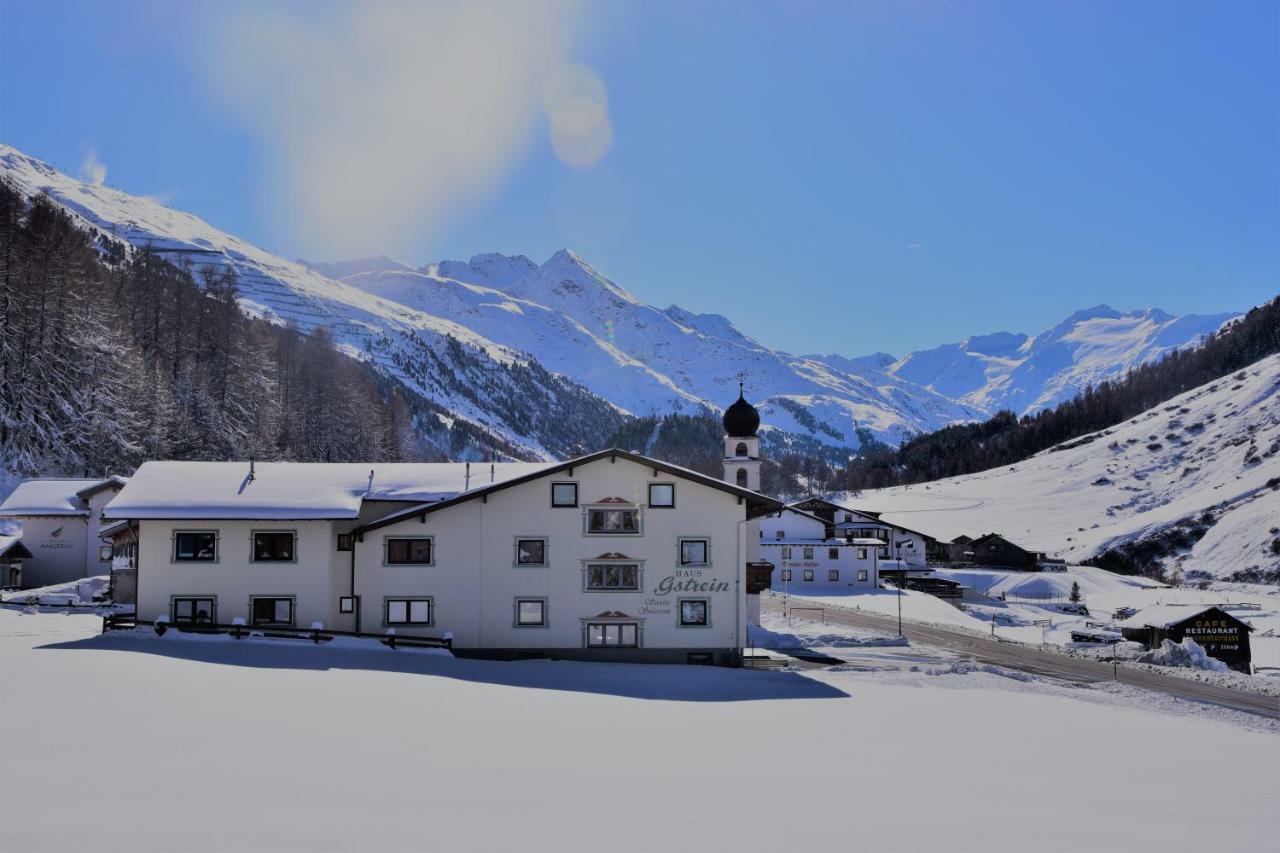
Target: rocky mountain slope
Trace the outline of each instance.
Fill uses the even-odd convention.
[[[1161,563],[1165,572],[1193,579],[1199,574],[1227,579],[1280,581],[1280,356],[1270,356],[1240,371],[1187,392],[1114,427],[1075,440],[1009,467],[923,484],[840,496],[852,505],[885,512],[885,517],[945,540],[997,531],[1026,548],[1058,554],[1073,562],[1085,562],[1109,552],[1113,560]]]

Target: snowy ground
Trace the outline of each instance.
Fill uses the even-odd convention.
[[[1068,649],[1085,650],[1096,646],[1072,642],[1072,630],[1089,630],[1089,623],[1111,625],[1113,612],[1120,607],[1143,608],[1150,605],[1176,603],[1225,605],[1229,611],[1255,627],[1250,642],[1257,674],[1252,677],[1230,674],[1215,680],[1237,687],[1280,695],[1280,591],[1264,586],[1224,585],[1206,590],[1169,586],[1142,578],[1122,576],[1089,566],[1073,566],[1065,573],[1027,573],[992,569],[938,570],[936,576],[955,580],[991,598],[983,603],[966,603],[963,610],[925,593],[906,591],[900,601],[895,590],[820,596],[790,596],[811,606],[848,607],[896,617],[901,602],[903,618],[911,621],[991,635],[993,616],[998,637],[1030,644],[1046,643]],[[1061,612],[1073,582],[1078,583],[1090,616]],[[1035,602],[1034,596],[1059,596],[1061,601]],[[1231,604],[1259,604],[1259,609],[1234,609]],[[1135,656],[1140,649],[1135,643],[1131,653]],[[1048,620],[1048,626],[1034,624]]]
[[[401,650],[316,647],[306,643],[95,634],[100,621],[87,614],[29,613],[0,607],[0,668],[6,675],[4,709],[10,730],[0,767],[0,850],[493,850],[659,849],[677,846],[716,850],[1073,850],[1086,838],[1094,850],[1203,850],[1229,841],[1234,850],[1266,850],[1280,835],[1272,778],[1280,760],[1280,732],[1272,721],[1114,686],[1069,686],[990,668],[943,663],[870,672],[855,666],[800,673],[552,662],[490,663]],[[1196,786],[1187,769],[1220,765],[1227,755],[1236,784]],[[867,647],[857,653],[895,655],[903,649]]]

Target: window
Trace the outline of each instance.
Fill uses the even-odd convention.
[[[858,559],[862,560],[867,559],[868,555],[868,551],[866,547],[862,547],[858,549]]]
[[[738,468],[736,475],[736,483],[739,488],[747,488],[748,484],[748,474],[746,468]]]
[[[839,548],[833,548],[828,548],[828,559],[833,560],[839,560]]]
[[[196,624],[203,623],[213,623],[216,619],[216,598],[210,597],[174,597],[172,601],[172,620],[176,623]]]
[[[735,452],[735,456],[740,457],[747,457],[749,454],[748,445],[744,442],[740,442],[736,445]]]
[[[805,569],[803,572],[803,581],[814,581],[814,571],[811,569]]]
[[[662,508],[675,508],[675,485],[668,483],[650,483],[648,489],[649,496],[648,503],[649,507]]]
[[[253,531],[253,541],[252,562],[293,562],[295,553],[295,531]]]
[[[781,559],[786,560],[791,559],[792,555],[792,550],[790,546],[783,546],[781,549]]]
[[[639,643],[638,625],[634,623],[588,623],[586,627],[587,647],[638,647]]]
[[[521,538],[516,540],[515,565],[520,566],[547,566],[547,540],[543,538]]]
[[[557,482],[551,484],[551,507],[578,507],[578,484],[571,482]]]
[[[216,561],[217,553],[217,533],[210,531],[179,531],[174,534],[174,561]]]
[[[680,539],[680,566],[704,566],[709,565],[709,541],[705,539]]]
[[[634,591],[640,588],[639,575],[639,565],[635,563],[588,563],[585,569],[585,586],[588,591]]]
[[[407,625],[416,625],[429,626],[433,624],[433,604],[430,598],[403,599],[395,598],[389,598],[384,600],[384,624],[388,626]]]
[[[111,560],[113,555],[113,549],[111,545],[101,545],[99,548],[99,562],[107,562]]]
[[[709,627],[709,601],[705,599],[680,599],[679,604],[679,625],[683,627]]]
[[[828,580],[831,582],[839,582],[839,571],[834,569],[828,571]]]
[[[356,597],[352,596],[341,596],[339,603],[339,612],[343,614],[351,614],[355,612],[356,606]]]
[[[353,551],[354,535],[350,533],[337,534],[337,551]]]
[[[433,543],[431,538],[427,537],[417,538],[386,538],[385,543],[385,563],[389,565],[431,565],[433,561]]]
[[[803,547],[803,560],[814,560],[814,548],[810,547]]]
[[[785,582],[790,582],[792,579],[792,570],[788,569],[781,569],[781,580]]]
[[[618,509],[592,508],[587,511],[587,533],[592,534],[621,535],[633,535],[639,533],[639,511],[635,509]]]
[[[858,570],[857,575],[857,581],[864,582],[868,580],[868,572],[865,570]]]
[[[776,531],[776,539],[780,541],[786,538],[785,535],[785,531],[781,529]]]
[[[851,513],[844,513],[844,522],[848,523],[853,521],[853,517]]]
[[[546,614],[547,604],[546,599],[517,599],[515,603],[515,623],[517,627],[542,627],[547,625]]]
[[[264,626],[292,626],[294,619],[294,599],[285,597],[252,597],[251,602],[251,621],[253,625]]]

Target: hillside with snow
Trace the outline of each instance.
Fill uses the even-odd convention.
[[[995,530],[1025,548],[1057,554],[1073,562],[1085,562],[1103,552],[1138,543],[1168,550],[1165,570],[1186,577],[1243,578],[1242,572],[1280,572],[1280,369],[1280,356],[1270,356],[1243,370],[1187,392],[1118,425],[1047,450],[1013,466],[927,483],[840,496],[848,505],[882,511],[884,517],[948,541],[961,534],[975,536]]]

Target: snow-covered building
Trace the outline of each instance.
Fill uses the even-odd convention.
[[[197,462],[147,462],[109,506],[109,520],[130,522],[135,542],[137,612],[142,620],[199,621],[307,628],[318,622],[333,630],[435,637],[451,634],[455,651],[501,657],[541,656],[678,661],[736,662],[746,634],[745,585],[749,520],[782,506],[756,491],[636,454],[613,449],[558,463],[431,463],[373,464]]]
[[[0,506],[0,520],[16,524],[21,543],[31,555],[22,562],[21,586],[25,588],[39,587],[108,573],[111,559],[109,549],[103,547],[98,535],[104,509],[127,483],[126,478],[113,476],[105,478],[85,479],[44,478],[23,480]]]
[[[826,536],[850,540],[859,539],[875,539],[881,542],[879,554],[882,572],[904,569],[908,571],[923,569],[927,566],[927,546],[930,538],[927,534],[885,521],[878,512],[850,508],[820,497],[813,497],[790,504],[794,508],[817,517],[827,525]]]
[[[31,553],[25,547],[17,535],[0,535],[0,588],[13,588],[21,585],[22,563],[32,557]]]
[[[822,518],[792,507],[782,507],[776,512],[768,514],[754,524],[758,527],[757,544],[762,559],[778,567],[773,579],[773,587],[800,593],[822,593],[872,590],[878,585],[880,554],[884,542],[878,538],[830,536],[829,526]]]

